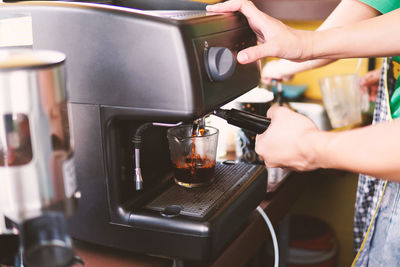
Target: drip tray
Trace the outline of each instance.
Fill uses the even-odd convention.
[[[203,219],[213,210],[217,207],[233,194],[238,191],[245,182],[252,177],[255,172],[256,172],[261,166],[243,163],[238,163],[231,165],[217,162],[215,170],[215,181],[210,185],[205,187],[195,188],[185,188],[175,184],[145,206],[146,209],[157,211],[164,211],[165,208],[173,206],[180,206],[180,214]]]

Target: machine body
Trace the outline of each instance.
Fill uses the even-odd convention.
[[[205,115],[256,86],[259,81],[259,68],[257,63],[242,65],[235,62],[236,55],[239,50],[256,44],[256,38],[249,27],[245,18],[237,14],[211,14],[201,10],[191,11],[147,11],[134,9],[134,1],[117,1],[104,4],[64,2],[30,2],[1,5],[0,17],[16,14],[32,18],[33,48],[57,49],[67,55],[69,99],[72,113],[72,134],[75,146],[75,157],[78,187],[82,194],[77,213],[69,220],[73,238],[112,247],[139,252],[192,260],[209,260],[217,256],[241,229],[250,214],[264,197],[266,182],[266,172],[263,167],[239,163],[232,165],[220,163],[216,168],[216,181],[212,186],[186,191],[173,183],[172,168],[166,135],[167,127],[157,126],[148,128],[141,137],[140,164],[144,187],[136,190],[134,176],[135,154],[132,139],[137,129],[143,124],[157,122],[169,123],[190,122]]]

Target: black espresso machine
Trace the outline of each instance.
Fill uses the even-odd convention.
[[[135,1],[125,2],[117,1],[98,3],[37,1],[1,4],[0,21],[15,17],[29,19],[32,33],[32,47],[61,51],[67,55],[67,76],[71,118],[71,130],[73,139],[78,187],[82,194],[77,212],[69,221],[71,235],[76,239],[120,249],[187,260],[213,260],[241,230],[247,219],[264,197],[267,177],[264,167],[242,163],[226,162],[217,164],[214,183],[207,187],[187,189],[174,184],[169,150],[166,135],[167,127],[179,122],[189,123],[208,114],[254,87],[258,84],[260,75],[257,63],[243,65],[236,63],[236,55],[239,50],[256,44],[256,38],[244,17],[238,14],[219,14],[207,13],[203,10],[181,11],[151,11],[134,9]],[[132,138],[139,126],[150,122],[164,123],[147,128],[141,136],[140,163],[143,185],[136,189],[134,176],[135,170],[135,156]]]

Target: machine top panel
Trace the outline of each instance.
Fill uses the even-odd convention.
[[[193,10],[187,10],[169,11],[159,10],[156,10],[152,11],[148,11],[142,12],[149,15],[157,16],[165,18],[167,18],[175,20],[185,20],[202,17],[209,16],[217,16],[218,14],[213,13],[209,13],[205,11]]]
[[[31,22],[32,48],[60,51],[67,56],[68,94],[70,103],[97,105],[114,109],[114,116],[128,116],[146,120],[167,121],[178,121],[196,119],[257,86],[260,77],[257,63],[243,64],[236,63],[236,54],[241,50],[256,44],[256,37],[249,27],[245,17],[236,13],[217,14],[199,10],[138,10],[134,1],[116,0],[106,4],[77,2],[47,1],[30,1],[14,3],[0,4],[0,24],[2,18],[22,15]]]

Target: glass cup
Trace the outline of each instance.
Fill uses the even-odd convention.
[[[359,79],[357,74],[348,74],[346,75],[339,75],[331,76],[320,79],[319,83],[322,95],[324,105],[333,128],[338,128],[355,124],[361,122],[361,96],[359,84]]]
[[[214,178],[215,168],[218,137],[218,129],[210,126],[206,126],[201,136],[193,136],[193,129],[192,125],[185,125],[171,128],[167,132],[167,137],[169,144],[171,158],[174,168],[174,174],[175,182],[179,185],[190,188],[204,186],[213,182]]]

